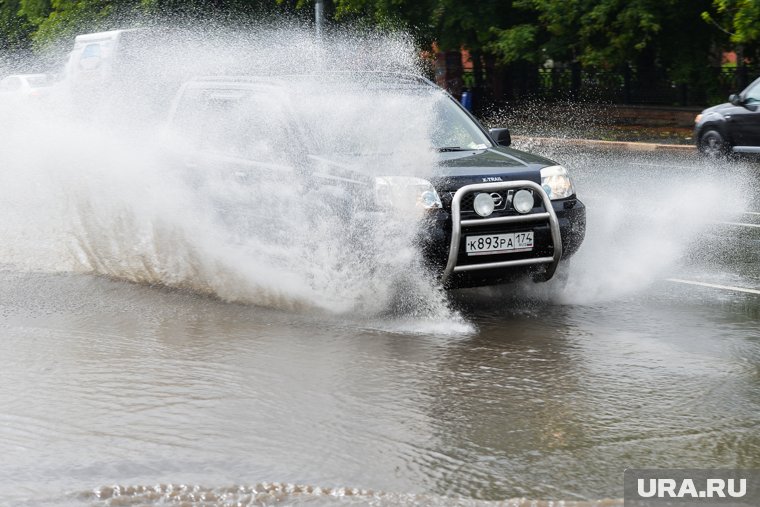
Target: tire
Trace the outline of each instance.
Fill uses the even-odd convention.
[[[700,135],[697,147],[700,153],[711,158],[722,158],[728,155],[729,151],[729,147],[719,132],[715,130],[708,130]]]

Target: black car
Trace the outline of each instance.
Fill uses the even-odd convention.
[[[719,156],[736,153],[760,153],[760,80],[759,78],[739,94],[732,94],[729,98],[729,102],[708,108],[696,117],[694,138],[700,152],[709,156]]]
[[[337,72],[326,76],[234,77],[199,78],[184,84],[173,102],[168,127],[198,151],[192,166],[221,167],[243,179],[262,181],[265,173],[292,174],[279,181],[308,182],[292,199],[324,202],[346,214],[346,227],[355,227],[367,216],[384,216],[373,223],[391,227],[389,217],[408,216],[419,217],[416,243],[431,270],[438,274],[443,285],[449,288],[497,284],[530,274],[536,281],[551,279],[559,263],[573,254],[583,241],[586,221],[584,204],[579,200],[566,169],[551,160],[510,148],[511,141],[508,129],[487,130],[452,97],[426,79],[412,75],[389,73],[365,73],[358,84]],[[406,167],[397,154],[406,149],[414,163]],[[376,122],[377,115],[392,118],[391,126]],[[319,90],[328,90],[335,103],[325,105],[327,100]],[[267,210],[283,208],[275,202],[261,206]],[[431,168],[426,174],[413,173],[423,165]]]

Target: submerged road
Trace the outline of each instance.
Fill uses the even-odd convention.
[[[312,488],[365,488],[373,492],[349,490],[355,503],[447,505],[472,499],[494,501],[520,497],[542,500],[592,501],[622,498],[622,475],[625,468],[760,468],[760,163],[714,163],[679,154],[608,153],[534,146],[569,167],[589,212],[587,241],[560,278],[543,285],[526,284],[451,293],[449,317],[362,317],[251,307],[193,293],[129,283],[87,274],[38,272],[7,266],[0,271],[0,505],[106,505],[115,494],[125,504],[154,504],[181,496],[193,505],[224,505],[236,502],[311,501],[328,504],[348,501],[343,490],[320,491]],[[253,486],[263,482],[304,484],[313,489],[299,493],[285,486]]]

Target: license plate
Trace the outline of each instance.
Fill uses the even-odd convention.
[[[533,249],[533,231],[502,234],[496,234],[472,236],[465,237],[466,254],[470,255],[484,255],[504,253],[511,253],[529,251]]]

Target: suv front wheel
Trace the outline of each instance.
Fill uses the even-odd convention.
[[[699,152],[711,158],[718,158],[726,156],[728,153],[728,146],[719,132],[715,130],[708,130],[701,134],[698,144]]]

